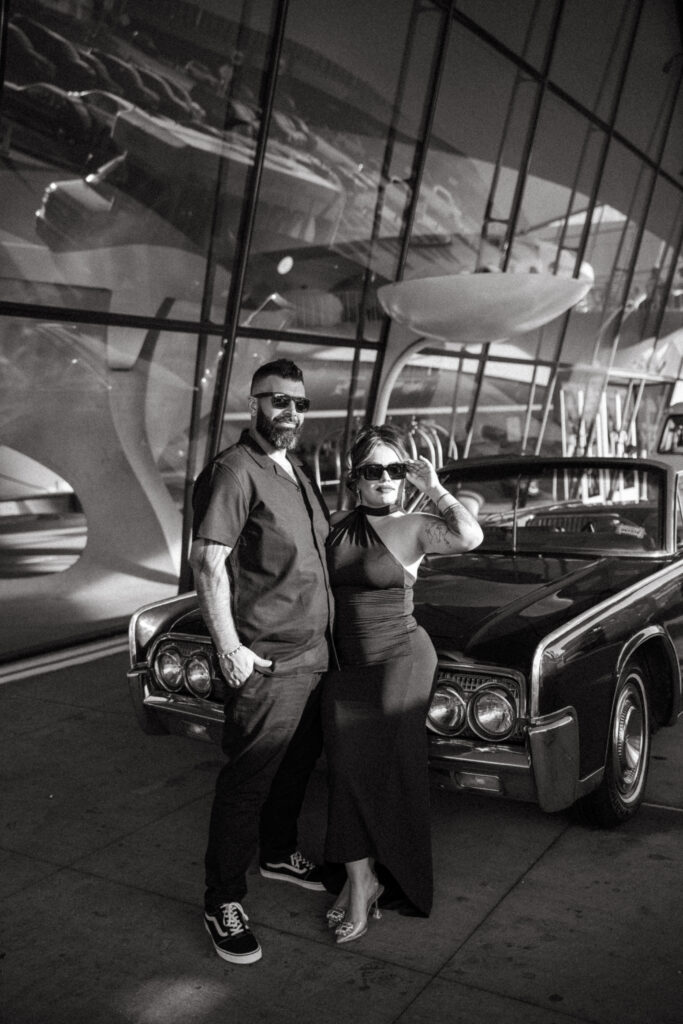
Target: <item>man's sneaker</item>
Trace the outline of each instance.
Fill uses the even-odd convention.
[[[253,963],[261,958],[262,952],[260,945],[247,924],[248,918],[239,902],[228,902],[221,905],[215,912],[205,911],[204,923],[219,957],[232,963],[241,964]]]
[[[308,860],[301,852],[296,851],[288,857],[275,862],[266,861],[260,865],[260,872],[263,877],[290,882],[310,890],[324,891],[325,887],[321,879],[322,875],[321,869]]]

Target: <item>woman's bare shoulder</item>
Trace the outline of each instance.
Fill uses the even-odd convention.
[[[347,509],[341,509],[335,511],[331,513],[330,518],[330,523],[334,525],[339,522],[349,514],[351,510]]]

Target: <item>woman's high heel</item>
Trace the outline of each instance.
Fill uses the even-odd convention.
[[[356,922],[349,920],[343,920],[341,924],[335,929],[336,941],[337,944],[346,943],[357,939],[363,936],[368,930],[368,922],[371,915],[376,919],[380,919],[382,915],[378,907],[378,901],[384,891],[384,886],[378,883],[373,895],[368,899],[366,907],[366,917],[365,921]]]

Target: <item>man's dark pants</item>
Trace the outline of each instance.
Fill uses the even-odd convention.
[[[246,873],[258,846],[261,862],[277,860],[295,851],[298,844],[297,821],[311,772],[322,751],[322,732],[320,716],[321,672],[288,676],[262,675],[256,671],[241,689],[230,694],[226,702],[223,748],[228,760],[218,776],[211,817],[205,862],[206,876],[205,906],[212,909],[225,902],[242,900],[247,891]]]

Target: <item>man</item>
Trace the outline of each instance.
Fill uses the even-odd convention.
[[[323,746],[319,710],[320,677],[328,666],[331,604],[324,547],[329,517],[321,494],[294,452],[309,405],[300,368],[288,360],[280,359],[262,366],[254,375],[249,400],[251,423],[238,442],[218,455],[198,476],[194,497],[194,539],[190,559],[202,614],[214,640],[227,687],[223,749],[228,760],[217,778],[206,856],[205,924],[218,955],[231,963],[251,963],[261,958],[261,948],[249,925],[241,902],[247,891],[246,872],[256,849],[260,847],[260,872],[266,877],[288,881],[310,889],[323,890],[320,871],[298,851],[297,822],[309,777]]]

